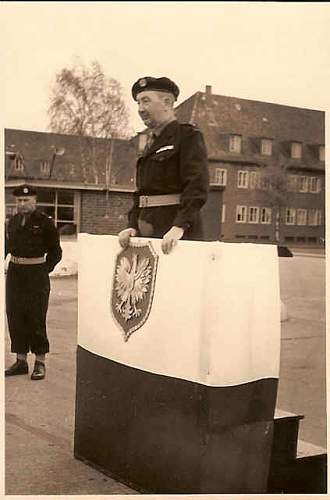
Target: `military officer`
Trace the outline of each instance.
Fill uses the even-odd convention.
[[[11,344],[11,351],[16,353],[17,358],[15,363],[5,371],[5,376],[19,375],[28,373],[27,355],[29,351],[35,354],[34,368],[31,376],[31,380],[39,380],[45,378],[45,356],[49,349],[49,344],[46,329],[46,319],[50,289],[50,282],[48,274],[61,259],[62,253],[57,230],[51,218],[36,208],[37,194],[33,187],[26,185],[22,185],[15,189],[13,193],[17,200],[18,213],[9,220],[6,230],[6,244],[5,253],[11,255],[7,273],[6,286],[6,308]]]
[[[132,88],[132,95],[138,106],[139,115],[149,130],[149,137],[146,148],[137,163],[136,181],[137,189],[134,195],[134,204],[128,215],[128,228],[119,233],[119,242],[124,249],[128,244],[131,236],[138,236],[162,238],[162,250],[166,255],[170,252],[179,239],[203,240],[203,231],[200,210],[207,199],[209,183],[207,153],[202,133],[193,125],[180,123],[176,120],[173,106],[179,94],[179,89],[175,83],[168,78],[144,77],[135,82]]]

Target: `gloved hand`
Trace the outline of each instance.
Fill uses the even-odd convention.
[[[164,236],[162,242],[161,247],[164,254],[169,254],[177,243],[178,240],[182,238],[184,232],[183,228],[175,226],[173,226]]]
[[[137,233],[136,229],[132,228],[126,228],[128,229],[123,230],[118,234],[119,242],[122,248],[125,248],[129,245],[130,237],[132,237],[136,236]]]

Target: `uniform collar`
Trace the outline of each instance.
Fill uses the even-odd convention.
[[[167,126],[168,125],[174,121],[177,121],[175,117],[173,119],[173,117],[162,123],[153,129],[150,129],[152,134],[156,136],[157,137],[159,137],[163,131]]]

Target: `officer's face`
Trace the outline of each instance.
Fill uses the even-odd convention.
[[[17,204],[18,212],[23,213],[29,213],[34,211],[36,207],[36,196],[21,196],[16,198]]]
[[[137,95],[138,111],[140,116],[147,127],[152,128],[164,122],[167,118],[168,105],[166,103],[163,97],[158,94],[158,92],[149,90],[141,92]]]

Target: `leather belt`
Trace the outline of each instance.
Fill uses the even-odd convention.
[[[45,262],[45,257],[31,257],[33,258],[23,257],[11,256],[11,257],[10,261],[14,263],[15,264],[30,265],[37,264],[41,264]]]
[[[153,207],[158,206],[164,206],[175,205],[180,204],[180,194],[168,194],[164,195],[147,195],[139,196],[139,208]]]

